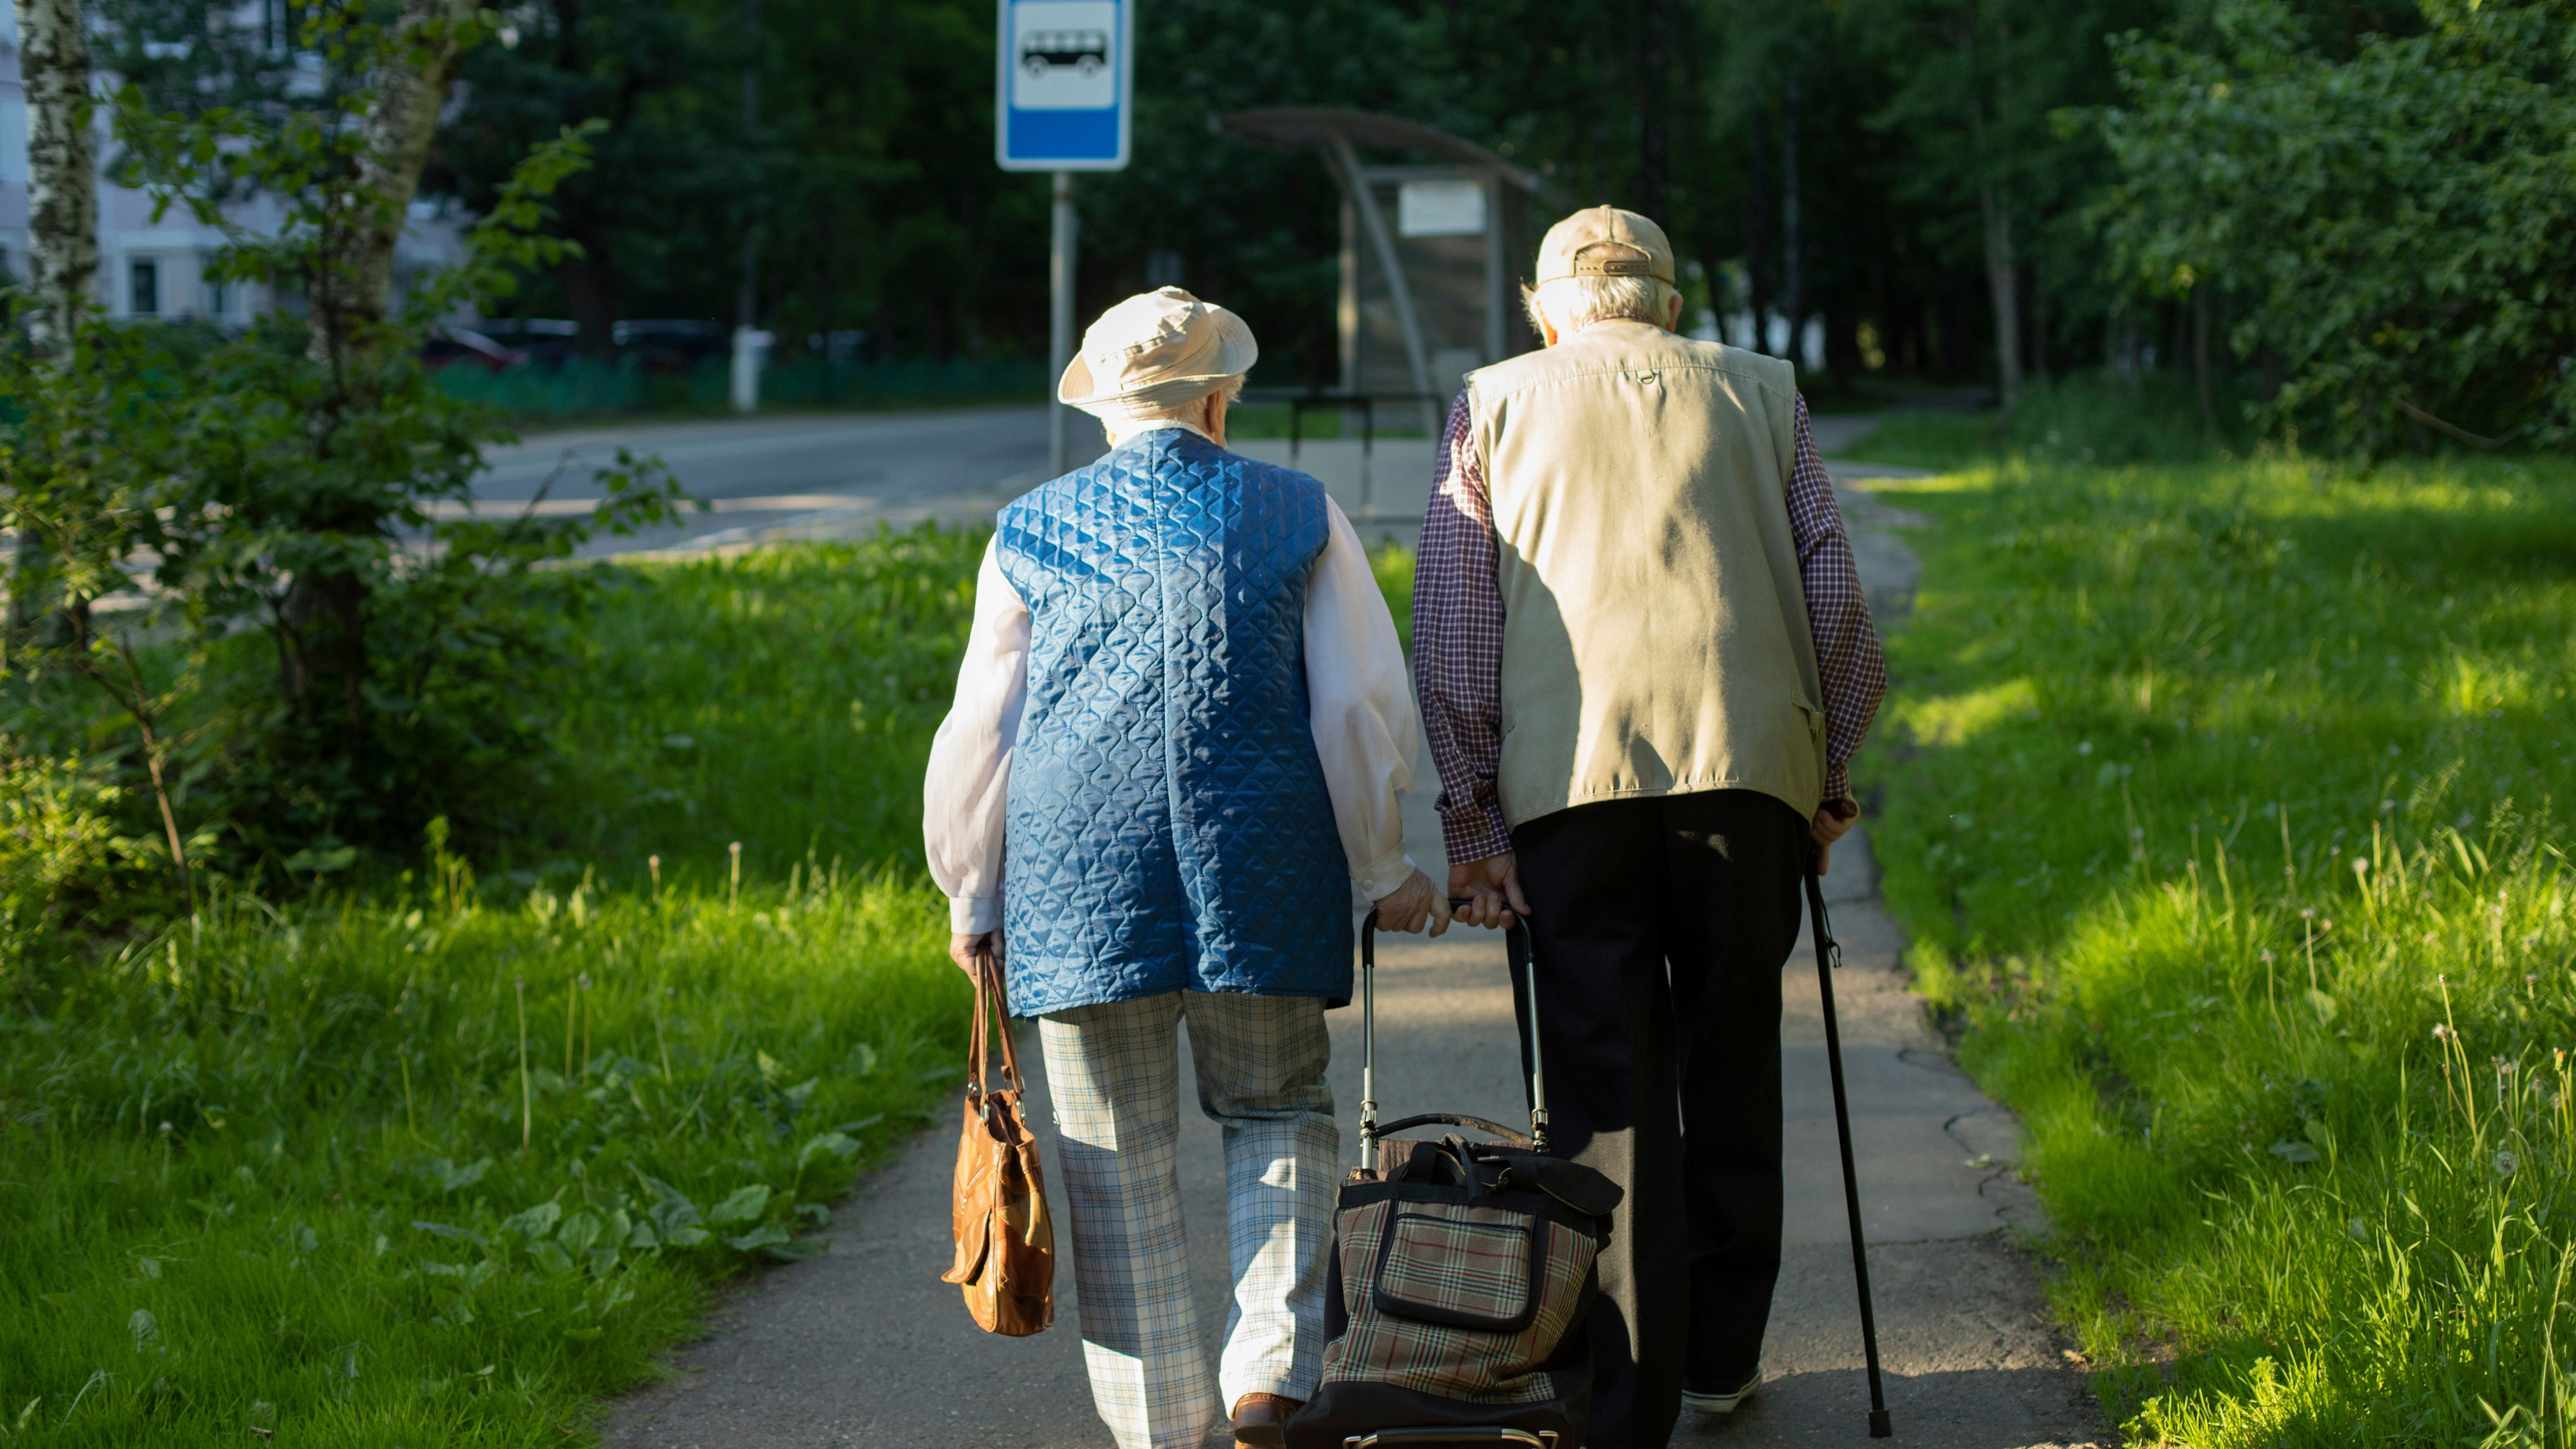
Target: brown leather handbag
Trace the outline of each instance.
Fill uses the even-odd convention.
[[[1053,1321],[1054,1242],[1037,1145],[1020,1111],[1024,1086],[1007,1017],[1000,1022],[1003,1088],[988,1086],[988,1026],[1006,1011],[1005,990],[996,958],[978,955],[976,1014],[961,1137],[954,1178],[953,1223],[955,1259],[942,1281],[961,1285],[968,1310],[984,1331],[1022,1337],[1044,1331]]]

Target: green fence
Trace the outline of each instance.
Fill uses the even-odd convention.
[[[470,365],[447,366],[437,377],[453,396],[490,404],[519,417],[608,412],[720,412],[730,406],[730,364],[723,358],[706,359],[685,373],[650,371],[631,358],[614,364],[580,357],[555,367],[525,365],[498,372]],[[844,364],[811,357],[762,370],[761,395],[764,405],[807,407],[892,407],[980,401],[1039,401],[1044,397],[1046,370],[1043,362],[1021,359],[916,359]]]

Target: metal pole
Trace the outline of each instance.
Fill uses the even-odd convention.
[[[1069,409],[1055,398],[1054,390],[1074,352],[1074,290],[1079,221],[1074,204],[1072,173],[1060,170],[1053,173],[1050,341],[1050,370],[1048,375],[1050,428],[1050,471],[1059,476],[1069,470]]]
[[[731,405],[738,414],[757,412],[759,401],[759,352],[756,341],[758,221],[746,215],[740,246],[736,328],[733,333],[729,385]],[[754,137],[758,124],[759,76],[756,64],[746,64],[740,75],[742,132],[747,143]],[[741,21],[746,37],[756,37],[759,20],[759,0],[742,0]]]
[[[1804,881],[1817,955],[1818,978],[1864,1346],[1870,1404],[1867,1433],[1873,1438],[1887,1438],[1893,1432],[1885,1403],[1864,1234],[1832,982],[1832,968],[1840,962],[1839,944],[1832,937],[1814,857],[1810,856]]]

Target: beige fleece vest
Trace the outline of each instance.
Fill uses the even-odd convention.
[[[1493,503],[1505,613],[1499,801],[1511,826],[1587,802],[1726,789],[1761,790],[1809,816],[1819,804],[1826,752],[1818,673],[1784,493],[1794,454],[1794,372],[1788,362],[1677,336],[1645,323],[1609,322],[1470,375],[1473,440]]]

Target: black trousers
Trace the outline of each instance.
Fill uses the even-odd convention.
[[[1520,879],[1533,914],[1529,924],[1554,1150],[1607,1173],[1627,1190],[1603,1258],[1592,1330],[1596,1388],[1587,1449],[1662,1449],[1678,1418],[1680,1392],[1737,1388],[1756,1369],[1782,1254],[1781,972],[1798,934],[1808,826],[1787,803],[1758,792],[1732,790],[1580,805],[1527,823],[1513,832]],[[1527,975],[1515,971],[1516,996],[1525,1015]]]

